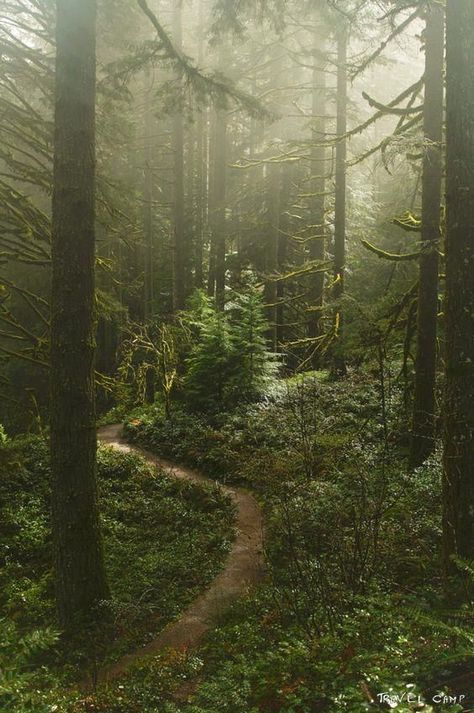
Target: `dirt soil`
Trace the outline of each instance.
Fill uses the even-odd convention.
[[[236,535],[222,571],[213,581],[210,586],[193,601],[177,620],[170,622],[156,638],[141,648],[124,656],[115,663],[99,671],[96,684],[111,682],[127,672],[130,667],[139,660],[166,649],[185,650],[196,646],[204,634],[216,625],[220,616],[230,604],[244,594],[254,584],[261,580],[263,572],[263,522],[261,510],[256,500],[250,493],[243,489],[220,484],[221,489],[232,499],[236,509]],[[99,438],[101,442],[119,451],[126,452],[135,452],[143,457],[151,464],[167,471],[170,476],[199,484],[216,484],[214,481],[191,469],[183,466],[178,466],[157,456],[146,449],[128,443],[122,438],[122,425],[103,426],[99,431]]]

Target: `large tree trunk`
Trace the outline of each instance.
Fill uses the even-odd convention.
[[[345,136],[347,132],[347,46],[348,30],[345,21],[338,31],[337,52],[337,129],[335,191],[334,259],[334,276],[335,282],[333,294],[336,301],[336,310],[334,320],[335,337],[332,370],[335,377],[345,376],[346,368],[343,347],[343,313],[341,305],[341,300],[344,293],[344,283],[346,240],[346,174],[347,140]]]
[[[435,411],[435,391],[436,371],[438,295],[438,256],[440,233],[440,214],[442,171],[444,35],[444,10],[440,5],[432,4],[427,9],[425,40],[425,76],[424,129],[425,145],[424,149],[422,189],[422,252],[419,275],[417,349],[413,421],[410,460],[411,469],[420,465],[434,449],[436,420]]]
[[[474,272],[474,5],[473,0],[448,0],[447,7],[447,191],[446,286],[445,320],[446,326],[446,383],[444,473],[444,549],[446,569],[450,571],[450,557],[454,554],[474,561]]]
[[[187,292],[186,275],[188,260],[185,231],[184,208],[184,123],[182,111],[178,110],[173,119],[174,184],[174,212],[173,216],[174,224],[173,269],[173,308],[175,312],[185,308]],[[182,51],[182,0],[176,0],[173,11],[174,42],[177,49]],[[177,79],[182,80],[180,72]]]
[[[95,604],[108,596],[99,524],[96,482],[96,429],[94,387],[94,283],[95,249],[94,217],[95,141],[95,40],[96,0],[57,0],[54,187],[52,213],[51,376],[51,447],[53,526],[58,611],[62,626],[67,630],[91,616]]]
[[[320,41],[318,36],[313,59],[314,65],[313,71],[312,104],[312,140],[310,169],[311,173],[311,206],[312,237],[310,244],[310,257],[312,261],[323,261],[325,256],[325,240],[326,236],[325,215],[325,196],[326,150],[323,144],[326,138],[326,84],[325,67],[318,66],[323,62],[323,54],[318,47]],[[308,336],[313,340],[321,335],[321,321],[323,304],[325,275],[322,271],[311,275],[308,295],[310,306],[310,316],[308,322]],[[318,360],[315,356],[312,360],[314,368],[318,365]]]

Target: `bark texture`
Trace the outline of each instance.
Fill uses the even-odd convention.
[[[444,59],[444,9],[439,5],[432,4],[427,9],[425,40],[425,52],[424,147],[422,190],[422,255],[420,260],[417,323],[417,348],[414,405],[410,462],[411,469],[421,465],[433,450],[435,441],[436,415],[435,394],[436,372],[438,296],[438,257],[440,234],[440,214],[442,175],[442,166]]]
[[[94,211],[95,146],[95,38],[96,0],[57,0],[57,33],[54,182],[52,223],[51,370],[51,446],[53,527],[58,610],[62,626],[67,630],[91,616],[94,606],[108,595],[103,559],[98,512],[96,481],[96,431],[94,385],[94,276],[95,254]]]
[[[447,224],[446,251],[446,295],[445,314],[446,336],[446,380],[443,521],[445,562],[447,572],[451,570],[450,557],[454,554],[474,560],[474,278],[474,3],[470,0],[448,0],[447,7]]]

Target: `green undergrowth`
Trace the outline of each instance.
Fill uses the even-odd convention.
[[[248,404],[228,413],[188,414],[176,404],[168,420],[159,404],[135,412],[125,426],[128,437],[162,454],[193,465],[221,480],[241,483],[256,490],[264,506],[266,521],[268,581],[256,592],[236,605],[192,660],[196,670],[183,673],[196,683],[190,703],[174,701],[164,692],[156,709],[142,702],[136,711],[184,711],[188,713],[254,713],[261,711],[291,713],[386,710],[395,701],[398,713],[419,710],[426,712],[463,711],[461,702],[440,703],[442,694],[470,696],[473,689],[473,606],[468,604],[462,611],[445,611],[441,577],[441,454],[435,453],[423,467],[408,475],[406,467],[406,435],[400,425],[406,422],[402,395],[395,384],[382,385],[375,374],[359,373],[337,384],[318,374],[281,382],[256,404]],[[142,680],[143,701],[154,684]]]
[[[43,689],[54,687],[77,676],[79,671],[89,671],[147,642],[183,609],[218,574],[232,542],[234,513],[231,501],[216,488],[199,486],[176,480],[153,468],[137,455],[118,453],[106,447],[100,447],[98,476],[106,561],[112,599],[104,603],[107,624],[94,639],[85,635],[73,652],[59,644],[54,604],[49,506],[49,473],[47,445],[39,439],[28,439],[3,445],[0,456],[3,460],[0,487],[1,568],[0,573],[1,642],[0,651],[0,711],[42,711]],[[27,704],[33,684],[40,692]],[[51,694],[44,691],[44,700],[51,700]],[[31,679],[31,671],[36,665],[37,675]]]

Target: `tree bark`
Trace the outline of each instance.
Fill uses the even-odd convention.
[[[445,569],[451,571],[451,554],[474,560],[474,278],[474,3],[470,0],[447,0],[447,155],[446,162],[447,184],[446,288],[445,320],[446,332],[446,400],[445,407],[443,520]]]
[[[427,9],[425,40],[425,50],[424,149],[422,187],[422,255],[420,259],[417,325],[417,350],[410,467],[414,468],[422,464],[434,448],[436,423],[435,390],[436,372],[438,295],[438,255],[440,235],[440,213],[442,178],[442,165],[444,61],[444,10],[440,5],[432,4]]]
[[[95,40],[96,0],[57,0],[54,168],[52,214],[51,382],[51,449],[53,528],[57,600],[60,623],[67,632],[92,616],[95,605],[108,596],[99,523],[96,480],[96,429],[94,383],[94,365],[95,211]]]
[[[347,52],[348,30],[345,20],[338,33],[337,46],[337,131],[336,158],[335,193],[334,257],[334,275],[335,283],[333,293],[336,303],[334,322],[335,335],[332,370],[335,377],[343,377],[346,373],[346,367],[343,346],[343,313],[341,305],[341,299],[344,293],[344,283],[346,240],[346,175],[347,141],[345,137],[347,130]]]

